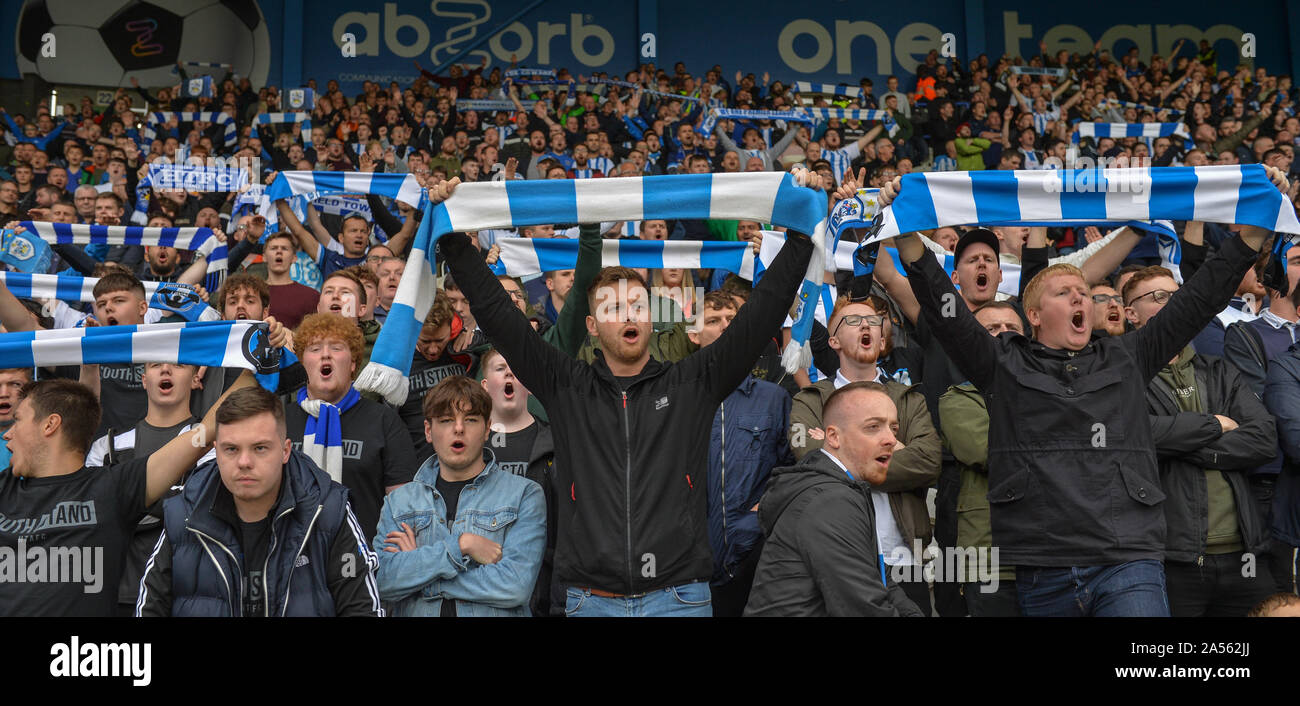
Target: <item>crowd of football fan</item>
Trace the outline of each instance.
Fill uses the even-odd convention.
[[[772,76],[643,66],[608,84],[559,69],[550,85],[468,65],[344,96],[335,80],[306,82],[316,95],[310,124],[252,125],[256,115],[286,110],[287,90],[226,75],[211,98],[186,98],[180,88],[119,90],[110,106],[41,104],[27,116],[2,108],[0,221],[127,225],[216,229],[230,248],[229,276],[210,294],[190,253],[167,247],[57,245],[51,273],[98,277],[93,303],[20,300],[0,286],[0,322],[6,332],[173,321],[150,306],[141,282],[189,283],[223,318],[267,320],[272,343],[298,357],[268,386],[237,370],[162,363],[1,370],[0,613],[7,615],[1237,615],[1295,611],[1300,501],[1300,249],[1291,250],[1282,280],[1265,276],[1270,249],[1257,232],[1228,223],[1179,222],[1181,271],[1165,270],[1154,238],[1127,228],[943,228],[881,252],[874,278],[827,274],[831,297],[813,330],[814,367],[790,375],[780,365],[792,303],[812,246],[794,232],[757,286],[726,270],[601,268],[602,239],[762,241],[768,223],[716,220],[563,223],[448,235],[439,243],[442,279],[412,355],[407,401],[398,407],[352,388],[392,308],[421,212],[413,205],[371,194],[342,212],[277,203],[278,231],[231,192],[154,191],[145,181],[151,161],[233,159],[266,185],[283,171],[412,173],[437,204],[462,183],[506,179],[582,179],[783,170],[835,200],[875,186],[887,202],[910,171],[1058,168],[1082,157],[1114,166],[1265,165],[1291,204],[1300,207],[1300,91],[1285,77],[1180,43],[1170,56],[1050,55],[957,62],[930,52],[907,87],[895,77],[803,96]],[[577,238],[577,266],[524,279],[490,273],[503,238]],[[16,569],[35,548],[94,547],[105,552],[104,589],[36,581]],[[725,119],[702,131],[713,108],[791,111],[803,105],[888,110],[886,122]],[[1189,137],[1070,139],[1078,122],[1184,122]],[[1047,301],[1063,278],[1089,319],[1082,344],[1056,339]],[[226,113],[239,136],[228,148],[221,123],[169,121],[146,133],[140,102],[149,111]],[[1104,454],[1062,453],[1061,439],[1091,435],[1097,405],[1118,442]],[[318,463],[305,455],[304,437],[337,424],[340,458]],[[936,296],[956,283],[967,330],[937,319]],[[511,102],[515,110],[458,110],[459,100]],[[1001,292],[1006,268],[1020,270],[1019,292]],[[953,255],[951,277],[920,251]]]

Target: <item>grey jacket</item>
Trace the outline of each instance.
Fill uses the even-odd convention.
[[[766,538],[744,616],[836,616],[921,617],[921,612],[896,583],[883,584],[876,536],[874,512],[867,483],[854,480],[821,450],[807,454],[797,465],[775,469],[759,507],[759,521]]]

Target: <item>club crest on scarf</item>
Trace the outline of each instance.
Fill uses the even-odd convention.
[[[249,328],[245,333],[243,340],[243,349],[249,361],[256,365],[256,372],[260,374],[268,374],[278,372],[280,368],[280,349],[271,347],[267,331],[265,326],[255,326]]]

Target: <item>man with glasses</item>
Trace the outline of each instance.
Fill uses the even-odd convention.
[[[1274,458],[1277,441],[1274,419],[1232,366],[1219,358],[1198,355],[1189,344],[1162,369],[1147,387],[1147,406],[1159,461],[1162,488],[1169,498],[1164,504],[1167,529],[1164,566],[1170,613],[1174,617],[1240,617],[1274,591],[1269,562],[1253,560],[1267,551],[1269,535],[1246,476],[1256,467]],[[1124,286],[1127,319],[1139,330],[1161,311],[1180,287],[1164,267],[1148,267],[1135,273]]]
[[[1113,336],[1122,335],[1125,331],[1124,304],[1123,299],[1112,287],[1105,283],[1101,283],[1091,286],[1091,296],[1093,304],[1092,328],[1094,332],[1104,331],[1106,335]]]
[[[910,579],[898,581],[906,594],[928,617],[931,601],[915,549],[929,544],[932,534],[926,499],[927,488],[940,477],[942,445],[920,390],[891,380],[876,364],[885,344],[882,333],[884,316],[868,302],[841,298],[828,320],[830,335],[827,343],[839,356],[839,369],[835,378],[822,380],[795,395],[791,412],[790,447],[798,459],[822,447],[824,436],[823,412],[825,403],[836,390],[852,383],[865,381],[882,383],[897,408],[899,428],[887,479],[882,484],[871,487],[878,544],[885,563],[894,568],[890,575]]]

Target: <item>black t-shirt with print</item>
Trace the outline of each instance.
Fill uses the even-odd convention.
[[[269,514],[260,521],[250,522],[238,521],[240,537],[240,545],[243,552],[244,565],[243,588],[241,592],[243,599],[243,616],[248,617],[261,617],[265,614],[264,575],[265,564],[268,554],[272,516]]]
[[[0,616],[63,617],[114,616],[126,547],[138,520],[146,512],[145,499],[147,459],[139,459],[115,466],[84,468],[67,475],[36,478],[18,478],[9,472],[0,473]]]
[[[343,464],[341,483],[349,489],[350,503],[366,537],[374,536],[387,487],[410,482],[418,468],[409,436],[396,412],[385,404],[363,398],[341,415]],[[297,392],[284,396],[287,432],[296,450],[302,451],[302,441],[308,415],[297,402]]]
[[[128,364],[124,365],[99,365],[101,414],[101,422],[94,437],[97,438],[112,429],[119,434],[134,427],[147,413],[147,398],[142,382],[144,366],[140,364]]]
[[[473,479],[461,481],[448,481],[439,474],[435,484],[438,491],[442,496],[447,510],[446,517],[448,528],[454,523],[457,509],[459,496],[461,492]],[[440,617],[456,617],[455,599],[444,599],[440,609]]]
[[[499,470],[525,477],[533,446],[539,430],[539,423],[535,420],[529,426],[519,431],[506,433],[492,432],[489,437],[488,447],[492,450]],[[497,442],[504,442],[500,446]]]
[[[443,379],[452,375],[466,375],[466,367],[454,360],[449,351],[450,344],[441,357],[435,361],[429,361],[417,351],[413,355],[409,379],[408,395],[406,401],[399,410],[400,417],[409,433],[414,450],[417,464],[421,464],[434,454],[433,447],[425,440],[424,429],[423,400],[426,392]]]

